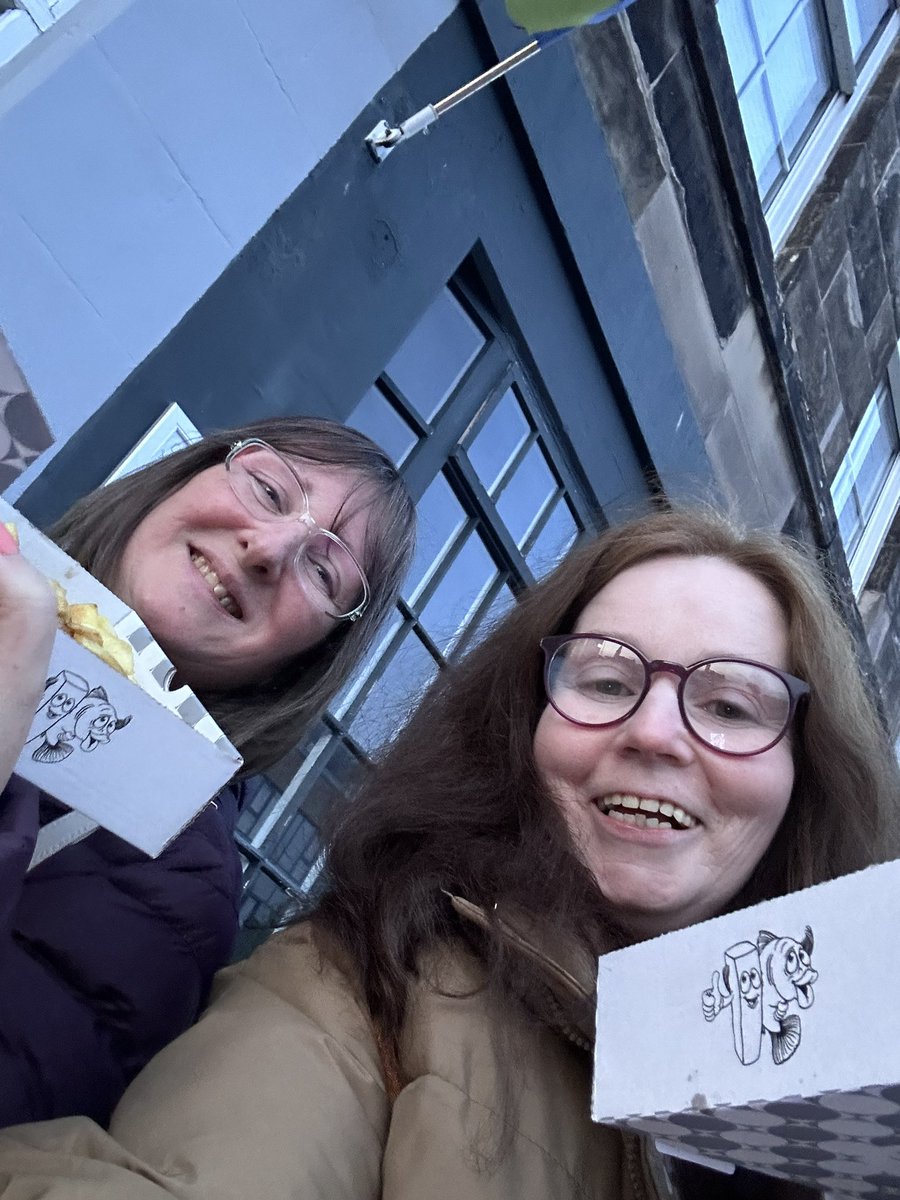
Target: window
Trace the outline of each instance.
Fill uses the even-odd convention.
[[[718,0],[717,12],[732,73],[750,153],[774,246],[780,246],[837,144],[863,94],[882,63],[900,27],[895,0]]]
[[[900,505],[900,434],[898,430],[898,413],[900,409],[900,347],[893,357],[885,380],[868,406],[830,488],[856,596],[860,594]]]
[[[540,400],[509,339],[474,291],[455,283],[440,292],[347,421],[379,441],[395,458],[418,499],[419,535],[416,555],[395,612],[370,655],[303,743],[264,777],[251,782],[252,793],[241,815],[237,839],[245,862],[242,925],[263,928],[283,908],[286,892],[301,893],[313,887],[321,866],[318,823],[329,806],[340,803],[376,748],[395,734],[441,667],[475,641],[528,584],[551,569],[584,529],[595,523],[596,504],[570,474],[564,452],[544,419]]]
[[[0,66],[6,63],[30,42],[78,3],[78,0],[0,0]]]

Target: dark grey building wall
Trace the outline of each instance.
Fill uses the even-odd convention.
[[[884,376],[900,335],[900,44],[893,51],[855,117],[824,176],[779,255],[776,266],[795,343],[797,361],[829,481],[833,480],[867,405]],[[868,638],[885,694],[887,712],[895,738],[900,732],[900,522],[897,518],[869,578],[861,602]]]

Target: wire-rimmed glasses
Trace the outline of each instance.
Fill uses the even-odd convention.
[[[544,684],[549,703],[565,719],[582,726],[599,727],[619,724],[634,714],[648,694],[654,674],[663,670],[678,677],[677,696],[681,716],[687,730],[703,744],[720,754],[741,757],[760,754],[776,745],[787,733],[800,701],[810,690],[805,682],[776,668],[747,659],[709,658],[687,666],[661,660],[648,660],[637,648],[604,634],[588,633],[545,637],[540,644],[545,656]]]
[[[369,602],[370,591],[365,572],[354,554],[339,536],[317,524],[310,512],[308,493],[294,468],[283,455],[260,439],[247,439],[232,446],[225,460],[228,481],[235,496],[248,513],[258,520],[269,522],[300,522],[308,532],[298,546],[293,565],[299,585],[316,608],[337,620],[357,621]]]

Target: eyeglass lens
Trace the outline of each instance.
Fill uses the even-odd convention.
[[[682,714],[690,731],[708,746],[725,753],[748,754],[764,750],[779,738],[787,726],[792,706],[786,684],[778,675],[764,667],[725,659],[707,662],[691,670],[681,682]],[[613,639],[584,638],[566,642],[555,651],[548,669],[548,686],[551,700],[563,715],[576,722],[588,725],[603,725],[624,719],[635,711],[643,697],[647,683],[647,671],[643,661],[630,648]]]
[[[284,459],[270,448],[250,444],[233,455],[228,464],[228,477],[235,495],[247,511],[257,519],[267,521],[294,520],[309,524],[310,520],[308,498],[297,477]],[[319,608],[336,617],[353,613],[364,597],[365,583],[358,566],[349,550],[337,536],[320,528],[313,522],[299,546],[295,561],[295,569],[301,586]]]

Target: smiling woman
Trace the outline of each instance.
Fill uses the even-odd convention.
[[[174,664],[177,682],[190,685],[244,756],[244,774],[267,767],[293,746],[350,674],[395,600],[412,551],[415,512],[405,488],[388,456],[358,432],[322,420],[283,417],[210,437],[84,498],[50,531],[58,543],[134,608]],[[39,827],[58,813],[58,806],[11,773],[45,679],[57,608],[48,584],[19,556],[10,538],[0,546],[0,1043],[0,1124],[79,1112],[105,1120],[128,1081],[152,1054],[192,1022],[204,1004],[212,976],[229,958],[237,928],[240,864],[232,836],[243,792],[240,784],[225,789],[155,861],[101,830],[27,870]]]
[[[424,1197],[434,1200],[652,1200],[674,1194],[652,1146],[589,1121],[596,954],[861,867],[896,853],[892,824],[899,793],[896,763],[856,668],[852,645],[811,559],[770,533],[745,533],[709,513],[661,512],[607,532],[579,549],[528,593],[468,655],[443,674],[340,821],[328,845],[328,886],[315,912],[222,975],[205,1017],[139,1075],[115,1113],[109,1139],[86,1123],[13,1132],[0,1142],[0,1175],[35,1197],[59,1175],[97,1198],[301,1196],[315,1200]],[[684,1188],[684,1196],[792,1195],[774,1179],[739,1190],[706,1178]]]

